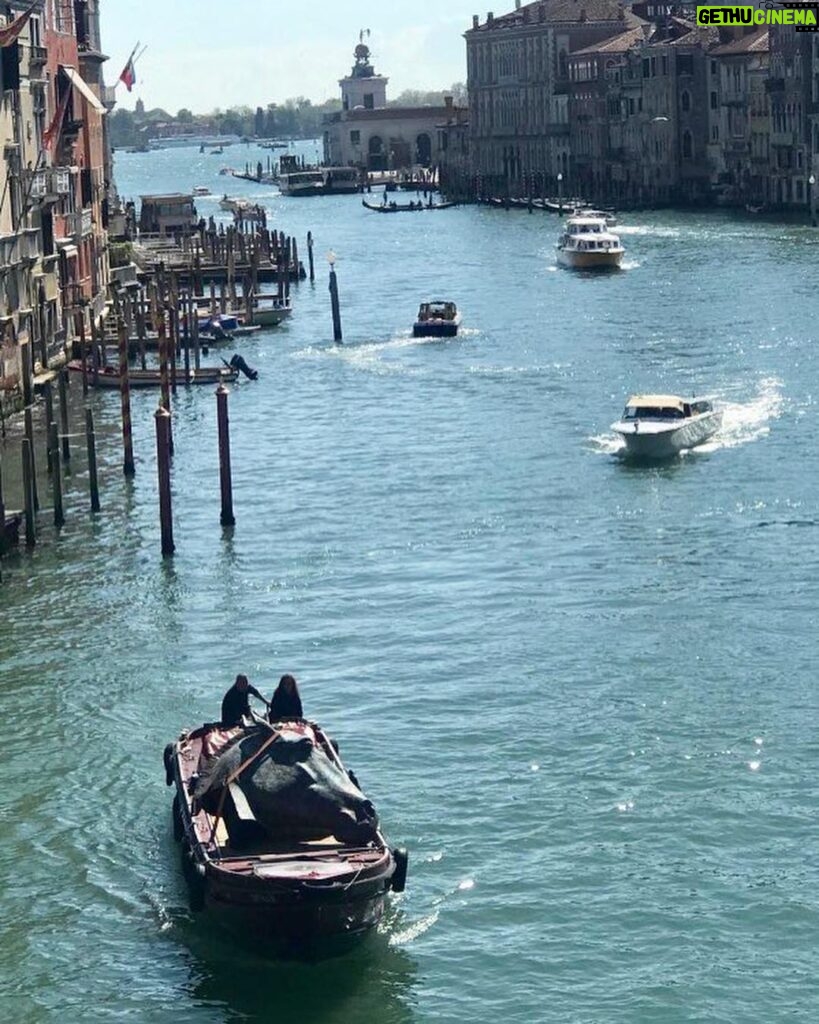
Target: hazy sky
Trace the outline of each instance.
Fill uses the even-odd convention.
[[[102,45],[110,59],[106,67],[107,82],[113,85],[137,39],[149,47],[137,66],[137,82],[130,96],[121,84],[117,89],[118,103],[131,109],[140,97],[148,108],[160,106],[173,113],[185,106],[198,113],[245,103],[254,107],[301,94],[315,101],[339,97],[338,79],[349,73],[360,29],[370,29],[369,42],[377,71],[389,77],[388,96],[394,97],[404,89],[442,89],[466,78],[464,33],[471,25],[473,12],[485,19],[487,5],[477,6],[476,0],[297,0],[286,3],[277,0],[104,0],[102,6]],[[515,6],[511,0],[492,9],[499,14]]]

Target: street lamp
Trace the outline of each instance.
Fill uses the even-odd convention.
[[[816,208],[816,204],[815,191],[814,187],[816,183],[816,177],[812,172],[808,179],[811,220],[812,227],[817,227]]]
[[[562,186],[563,176],[562,172],[558,172],[557,176],[558,190],[558,196],[559,216],[562,216]]]

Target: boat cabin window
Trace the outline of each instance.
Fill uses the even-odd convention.
[[[692,415],[699,415],[713,411],[711,402],[704,400],[691,403]]]

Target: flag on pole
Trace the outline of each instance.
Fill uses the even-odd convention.
[[[124,83],[128,92],[131,92],[136,79],[133,60],[130,57],[118,80]]]
[[[118,80],[124,84],[130,93],[136,80],[134,57],[139,47],[139,41],[132,51]]]
[[[0,48],[5,48],[13,44],[19,37],[25,27],[38,4],[38,0],[34,0],[27,10],[14,20],[8,23],[0,29]]]
[[[65,91],[52,120],[43,136],[43,149],[49,149],[53,141],[58,138],[61,130],[72,91],[69,86]]]

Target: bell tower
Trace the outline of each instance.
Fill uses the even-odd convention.
[[[360,40],[354,51],[355,62],[350,75],[340,80],[343,110],[347,111],[360,107],[367,109],[382,108],[386,106],[386,87],[388,78],[375,73],[371,60],[371,52],[368,46],[363,43],[364,34],[369,35],[369,30],[365,30],[360,33]]]

